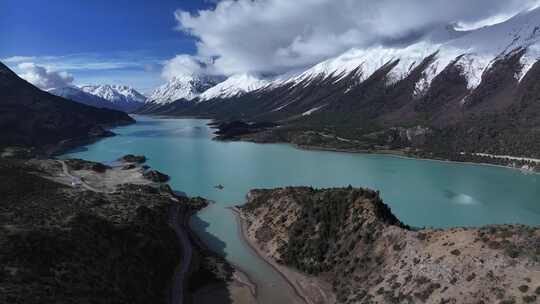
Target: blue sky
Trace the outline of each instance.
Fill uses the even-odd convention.
[[[175,29],[178,25],[173,13],[178,9],[191,12],[212,6],[211,1],[195,0],[107,0],[0,0],[0,58],[17,71],[17,65],[23,62],[31,62],[74,75],[76,84],[104,83],[120,83],[134,86],[142,91],[148,91],[164,81],[160,78],[161,62],[182,53],[191,54],[196,52],[195,39]]]

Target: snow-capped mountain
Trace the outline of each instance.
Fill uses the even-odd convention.
[[[314,66],[298,76],[288,79],[283,83],[297,83],[319,77],[333,77],[338,81],[354,73],[360,83],[364,81],[385,65],[394,61],[398,61],[396,65],[390,70],[388,80],[390,84],[404,78],[428,56],[436,53],[435,59],[425,71],[426,81],[425,85],[429,85],[433,79],[437,75],[452,62],[456,60],[462,66],[464,75],[468,78],[470,89],[478,86],[484,71],[489,68],[492,62],[517,49],[524,48],[526,52],[521,59],[524,66],[520,73],[522,77],[540,57],[540,8],[536,10],[520,14],[503,23],[460,34],[455,34],[448,38],[454,38],[441,43],[435,43],[428,41],[422,41],[406,47],[376,47],[365,49],[353,49],[335,58],[329,59]]]
[[[139,107],[145,102],[147,98],[143,95],[134,89],[128,86],[118,85],[89,85],[81,87],[81,90],[87,93],[97,96],[106,100],[113,104],[118,108],[129,112],[134,110]]]
[[[170,103],[181,99],[192,100],[198,97],[199,95],[222,81],[223,77],[208,76],[182,75],[173,78],[167,83],[158,88],[152,93],[148,99],[148,102],[163,104]]]
[[[119,109],[108,101],[98,96],[93,95],[84,91],[77,87],[73,86],[68,86],[70,87],[55,88],[47,91],[54,95],[66,98],[80,103],[99,108],[106,108],[118,110]]]
[[[467,80],[469,89],[474,89],[480,84],[485,71],[491,67],[492,63],[517,50],[524,49],[524,53],[520,59],[522,66],[515,78],[522,79],[535,62],[540,58],[540,7],[517,15],[505,22],[471,31],[459,31],[451,26],[436,29],[423,40],[405,47],[388,47],[380,46],[364,49],[352,49],[336,57],[322,62],[292,77],[283,77],[266,85],[267,90],[286,85],[294,85],[301,84],[305,86],[322,79],[331,79],[336,83],[347,78],[353,78],[355,84],[360,84],[369,78],[386,65],[392,65],[386,76],[386,83],[390,85],[404,79],[428,57],[434,55],[433,59],[423,70],[423,76],[418,81],[417,86],[420,90],[428,88],[434,78],[452,63],[460,67],[462,73]]]
[[[109,85],[97,85],[93,86],[85,86],[81,88],[73,86],[51,89],[49,93],[69,99],[77,102],[96,107],[102,108],[106,108],[128,112],[132,112],[142,106],[146,98],[135,90],[127,86]]]
[[[259,119],[292,121],[299,118],[306,119],[323,112],[332,112],[350,115],[354,112],[369,113],[373,116],[396,117],[402,120],[404,112],[412,118],[416,117],[415,109],[422,108],[415,103],[431,104],[453,109],[454,113],[447,110],[440,115],[460,115],[458,108],[484,102],[485,97],[498,91],[492,88],[494,83],[511,91],[523,80],[540,57],[540,7],[517,15],[502,23],[473,30],[461,31],[450,25],[436,28],[422,39],[405,46],[377,46],[369,48],[354,48],[338,56],[331,58],[302,71],[297,71],[268,80],[249,75],[234,75],[202,93],[184,90],[180,97],[198,98],[197,102],[179,107],[168,107],[167,112],[194,115],[199,113],[221,115],[228,113],[238,113],[245,117],[255,117]],[[515,101],[508,94],[489,98],[501,109]],[[388,99],[391,94],[393,101],[391,105],[379,108]],[[169,101],[177,98],[163,98]],[[176,81],[184,84],[188,81]],[[476,98],[477,102],[468,102]]]
[[[199,100],[204,101],[217,98],[224,99],[234,97],[253,91],[257,90],[264,87],[270,83],[270,80],[258,77],[254,75],[248,74],[238,74],[229,77],[224,81],[210,88],[201,94],[200,93]]]

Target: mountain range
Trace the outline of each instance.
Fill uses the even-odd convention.
[[[52,94],[76,101],[88,105],[100,108],[107,108],[127,112],[131,112],[138,109],[146,102],[147,98],[143,95],[131,87],[119,85],[88,85],[79,88],[74,86],[53,89],[48,91]]]
[[[223,81],[222,77],[216,76],[181,75],[173,78],[167,83],[153,91],[148,99],[149,103],[166,104],[179,100],[191,101],[192,100],[198,98],[199,95]]]
[[[172,102],[149,103],[138,111],[143,113],[206,117],[223,120],[243,120],[247,122],[274,122],[282,127],[248,135],[246,139],[267,142],[291,142],[299,145],[340,147],[353,150],[407,149],[427,151],[448,157],[466,152],[479,152],[506,155],[540,156],[540,88],[537,83],[540,78],[540,8],[517,14],[505,22],[469,31],[460,31],[451,26],[436,29],[422,40],[406,46],[380,46],[367,49],[352,49],[334,58],[329,59],[303,71],[270,79],[244,75],[235,75],[202,93]]]

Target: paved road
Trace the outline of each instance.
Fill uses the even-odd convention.
[[[174,230],[176,234],[182,250],[182,257],[180,265],[176,269],[173,281],[173,285],[171,293],[171,304],[183,304],[184,302],[185,295],[186,277],[188,273],[192,258],[193,250],[191,242],[185,228],[185,219],[183,214],[180,214],[180,207],[177,203],[172,205],[169,210],[169,223]]]

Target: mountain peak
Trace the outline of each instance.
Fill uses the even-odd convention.
[[[264,87],[270,83],[270,81],[266,79],[261,78],[251,74],[243,73],[245,74],[239,74],[233,75],[228,78],[224,81],[210,88],[200,95],[200,99],[203,101],[212,99],[217,98],[229,98],[238,96]]]
[[[106,108],[129,112],[133,111],[140,107],[147,98],[132,88],[127,86],[117,85],[88,85],[80,88],[73,86],[51,89],[49,93],[88,105],[100,108]]]
[[[224,80],[222,76],[210,76],[206,75],[202,76],[192,75],[177,75],[168,82],[155,90],[150,96],[149,101],[164,104],[172,102],[181,99],[192,100],[198,97],[202,93]]]
[[[107,85],[93,85],[83,86],[81,89],[85,92],[98,96],[107,100],[113,103],[142,103],[146,101],[146,97],[134,89],[128,86],[122,85]]]

